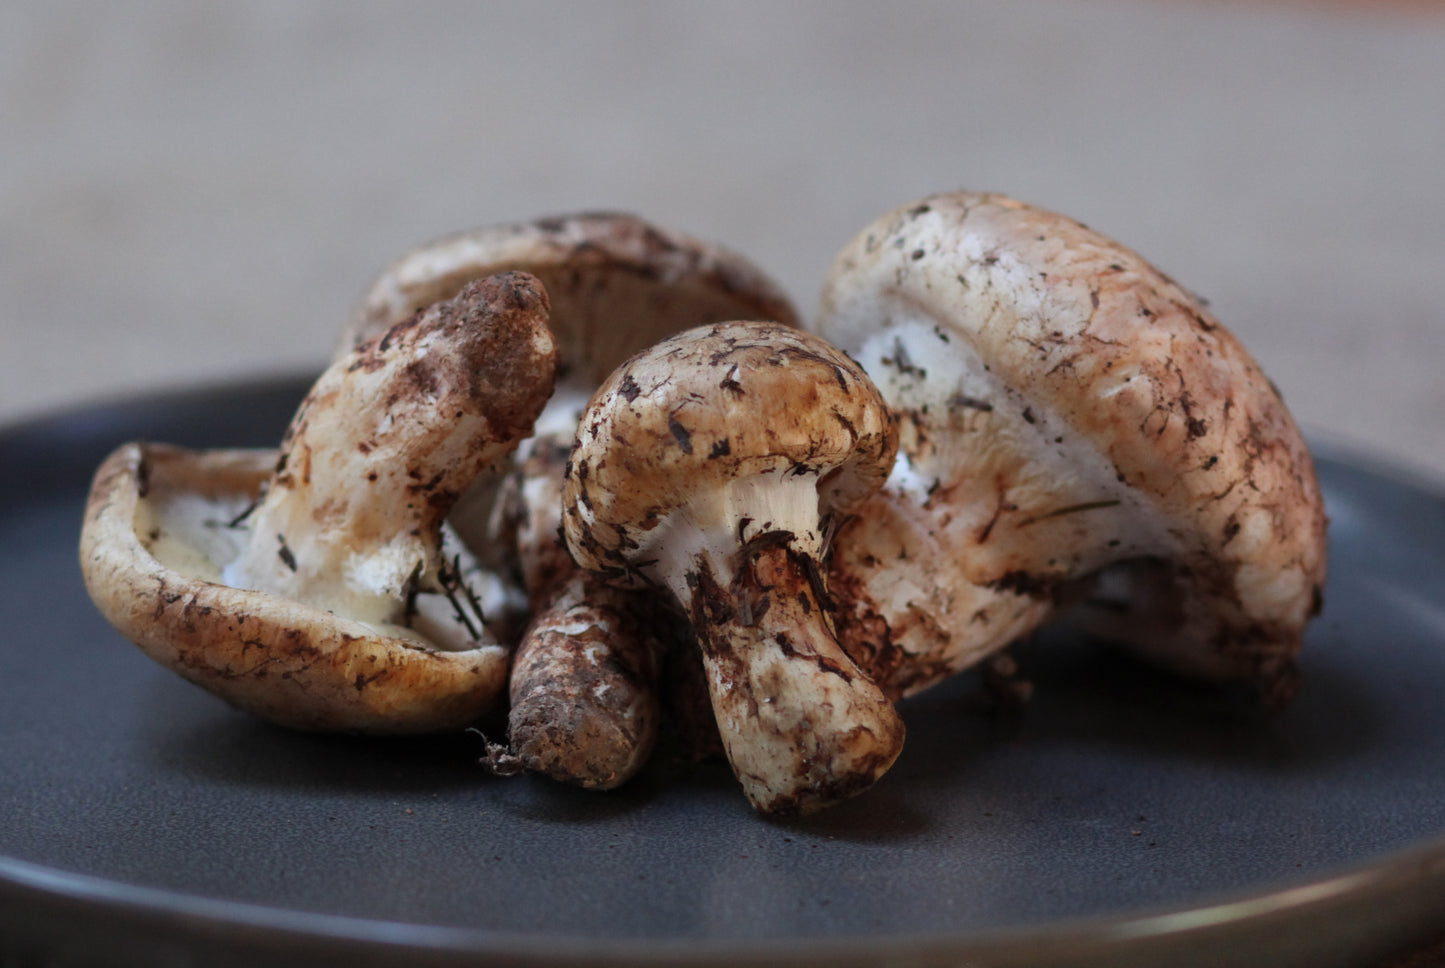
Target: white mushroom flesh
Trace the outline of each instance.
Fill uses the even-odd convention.
[[[826,285],[816,330],[858,357],[902,419],[900,457],[887,487],[840,536],[833,577],[853,594],[855,620],[876,636],[886,626],[896,654],[869,657],[898,674],[895,691],[913,691],[975,661],[1047,618],[1060,588],[1121,562],[1137,562],[1112,580],[1125,589],[1110,635],[1178,670],[1211,678],[1256,678],[1268,684],[1288,681],[1304,625],[1317,608],[1324,569],[1324,515],[1307,449],[1277,394],[1252,359],[1197,299],[1126,248],[1066,218],[996,195],[957,192],[898,209],[863,231],[837,258]],[[921,536],[900,563],[897,533]]]

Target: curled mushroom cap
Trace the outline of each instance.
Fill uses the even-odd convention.
[[[619,582],[666,586],[685,607],[702,650],[712,702],[727,755],[751,802],[762,812],[808,812],[868,787],[890,766],[902,746],[903,726],[890,702],[839,648],[826,615],[827,594],[820,567],[834,522],[885,481],[897,445],[894,422],[869,380],[849,358],[816,337],[765,323],[730,323],[693,330],[664,341],[624,364],[599,389],[580,422],[568,471],[563,516],[567,540],[578,562]]]
[[[478,596],[468,583],[459,550],[443,549],[443,518],[469,480],[528,433],[552,387],[556,351],[546,325],[546,295],[530,276],[509,274],[469,285],[454,299],[414,316],[329,366],[303,402],[278,452],[232,451],[192,452],[166,446],[129,444],[109,457],[96,476],[81,537],[81,563],[88,591],[108,620],[153,658],[236,705],[274,722],[301,729],[404,733],[444,729],[470,722],[493,706],[505,686],[508,651],[487,637]]]
[[[860,644],[897,692],[919,688],[975,660],[1043,620],[1064,583],[1100,575],[1089,611],[1099,630],[1172,669],[1211,679],[1250,679],[1287,693],[1305,625],[1318,610],[1325,567],[1325,516],[1309,453],[1279,395],[1252,358],[1196,298],[1128,249],[1067,218],[997,195],[962,192],[932,197],[895,210],[861,232],[837,257],[825,285],[817,331],[858,358],[902,418],[900,456],[888,486],[838,538],[834,580],[849,585],[845,640],[891,639],[893,654]]]
[[[584,213],[488,228],[440,239],[403,255],[376,278],[358,305],[342,337],[343,353],[420,307],[448,297],[469,280],[513,268],[537,276],[547,288],[559,357],[559,384],[530,437],[506,466],[496,468],[469,491],[451,518],[460,535],[499,573],[520,572],[532,615],[517,647],[510,684],[509,748],[492,747],[490,764],[501,771],[523,768],[587,788],[608,789],[628,780],[643,765],[654,744],[660,718],[657,680],[667,636],[653,633],[658,622],[653,597],[612,587],[573,565],[559,536],[563,469],[583,406],[601,381],[628,356],[666,337],[695,326],[739,318],[762,318],[796,326],[798,315],[779,287],[744,256],[624,213]]]

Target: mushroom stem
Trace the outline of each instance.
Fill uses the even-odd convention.
[[[759,534],[732,555],[697,554],[682,578],[687,590],[678,596],[685,603],[701,648],[711,697],[727,757],[750,802],[763,813],[807,814],[869,787],[892,765],[902,748],[905,727],[891,703],[845,654],[831,632],[819,568],[814,555],[793,546],[794,535],[783,530]]]
[[[614,588],[574,564],[560,536],[564,469],[581,410],[586,406],[588,394],[574,380],[562,382],[538,419],[533,437],[522,443],[505,485],[500,515],[513,520],[518,562],[534,615],[518,642],[510,683],[509,750],[492,764],[509,770],[519,767],[588,789],[612,789],[627,781],[644,765],[656,742],[660,717],[657,683],[663,643],[651,626],[645,600],[637,591]]]
[[[518,645],[511,677],[508,734],[511,750],[508,758],[528,770],[588,789],[610,790],[629,780],[644,765],[656,742],[660,713],[656,687],[661,646],[641,613],[641,595],[609,587],[589,572],[576,571],[550,592],[547,605],[538,612]]]

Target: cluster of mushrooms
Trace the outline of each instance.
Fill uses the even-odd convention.
[[[586,214],[453,236],[409,253],[378,276],[347,324],[334,359],[302,403],[278,450],[188,450],[149,442],[124,444],[96,472],[80,544],[86,588],[108,620],[152,658],[238,707],[293,729],[400,734],[456,730],[507,710],[507,742],[488,744],[487,764],[498,774],[529,770],[589,788],[615,788],[644,766],[666,721],[690,750],[724,752],[750,802],[760,813],[809,813],[870,787],[898,757],[906,732],[894,702],[1002,654],[1007,645],[1063,614],[1092,634],[1188,677],[1253,683],[1275,705],[1292,695],[1304,627],[1320,609],[1326,520],[1310,456],[1275,388],[1202,302],[1129,250],[1072,220],[999,195],[955,192],[896,209],[862,231],[836,258],[810,327],[766,275],[738,255],[626,215]]]

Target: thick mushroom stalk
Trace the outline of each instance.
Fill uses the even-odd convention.
[[[152,657],[244,709],[297,728],[381,732],[417,732],[460,726],[489,710],[506,684],[507,650],[490,639],[459,553],[443,551],[442,520],[469,480],[525,437],[551,390],[556,352],[546,325],[547,297],[533,278],[516,272],[469,285],[454,299],[418,314],[330,366],[310,392],[288,430],[278,458],[253,452],[193,453],[165,447],[127,444],[96,475],[80,551],[88,590],[108,619]]]
[[[798,316],[779,287],[741,255],[624,213],[582,213],[481,229],[436,240],[403,255],[377,277],[359,303],[341,339],[342,353],[381,332],[417,308],[450,296],[468,281],[508,269],[524,270],[544,282],[551,301],[550,326],[558,341],[559,386],[537,423],[536,432],[506,465],[495,467],[467,492],[449,520],[467,542],[499,573],[519,571],[532,615],[517,647],[510,686],[509,748],[490,746],[489,764],[500,770],[526,769],[591,789],[612,789],[636,773],[654,746],[659,724],[658,677],[668,635],[661,634],[652,597],[610,586],[572,563],[559,534],[563,470],[581,410],[600,382],[629,356],[686,328],[738,318],[763,318],[795,326]]]
[[[1309,453],[1282,400],[1252,358],[1197,299],[1128,249],[1071,220],[1001,196],[966,192],[929,198],[894,211],[860,233],[838,256],[825,285],[817,331],[858,358],[902,419],[900,455],[887,487],[839,534],[833,574],[850,606],[841,621],[845,643],[897,693],[916,690],[1002,646],[1049,615],[1060,590],[1080,580],[1100,577],[1090,611],[1112,638],[1179,672],[1210,679],[1256,680],[1276,699],[1288,694],[1305,624],[1318,610],[1325,569],[1325,516]]]
[[[807,813],[865,789],[886,771],[901,750],[904,728],[889,699],[843,652],[832,632],[822,570],[832,525],[885,479],[896,448],[895,425],[874,386],[852,361],[818,338],[765,323],[732,323],[693,330],[665,341],[625,363],[598,391],[580,422],[567,477],[563,525],[576,561],[621,582],[643,581],[666,587],[686,609],[702,651],[712,703],[728,758],[755,808],[768,813]]]
[[[562,494],[565,468],[584,399],[563,390],[547,406],[533,436],[521,444],[503,502],[506,512],[517,517],[517,546],[522,579],[535,611],[515,651],[509,690],[508,748],[491,746],[488,763],[500,773],[523,769],[589,789],[613,789],[634,776],[650,756],[657,738],[661,713],[657,687],[666,644],[646,595],[606,584],[598,574],[576,567],[561,538]]]

